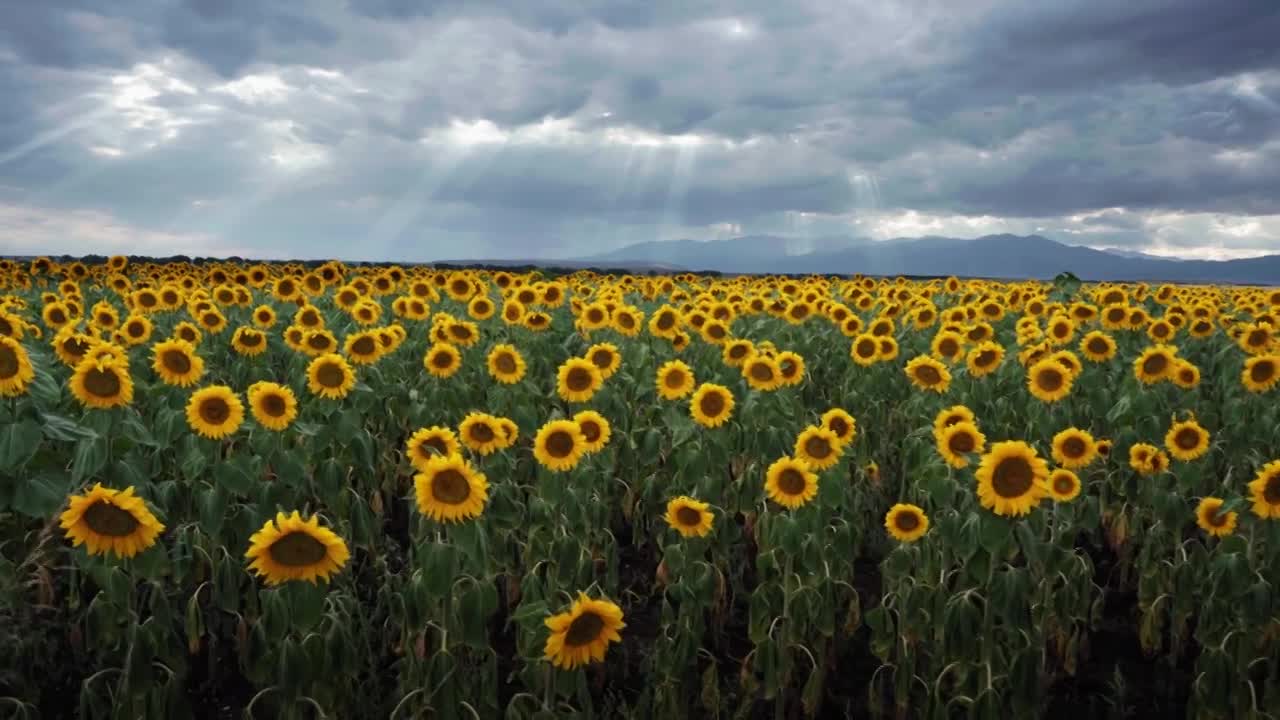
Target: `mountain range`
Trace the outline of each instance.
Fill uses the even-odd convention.
[[[902,238],[884,241],[824,238],[814,241],[762,235],[707,241],[682,240],[641,242],[601,254],[574,259],[573,265],[621,268],[640,267],[745,274],[841,274],[943,276],[949,275],[1009,279],[1047,279],[1067,271],[1084,280],[1280,285],[1280,255],[1221,261],[1162,258],[1131,251],[1108,251],[1064,244],[1038,235],[997,234],[968,239],[938,237]]]

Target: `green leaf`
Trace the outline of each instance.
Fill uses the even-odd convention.
[[[0,470],[13,470],[25,464],[35,453],[39,449],[43,434],[41,425],[33,420],[28,419],[18,423],[6,424],[0,428]]]
[[[63,416],[50,413],[42,413],[43,429],[45,436],[51,439],[72,442],[80,440],[97,438],[98,434],[93,430]]]
[[[216,537],[221,529],[225,519],[229,498],[228,490],[219,485],[207,487],[200,494],[198,499],[199,513],[199,519],[202,528],[209,536]]]
[[[60,507],[66,499],[71,487],[70,478],[62,471],[47,471],[42,473],[17,481],[11,504],[14,510],[29,517],[38,518],[47,518],[52,516]]]
[[[86,479],[97,475],[105,465],[108,459],[107,443],[104,438],[90,439],[86,438],[78,441],[74,452],[71,472],[73,484],[79,485]]]
[[[254,486],[253,480],[238,463],[228,462],[222,462],[216,466],[214,473],[215,481],[231,493],[238,496],[247,496]]]

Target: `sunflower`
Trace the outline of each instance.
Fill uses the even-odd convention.
[[[802,356],[792,351],[783,351],[776,356],[775,360],[779,369],[782,385],[791,386],[799,384],[803,379],[805,371],[805,362]],[[880,340],[892,342],[892,338],[883,338]],[[885,352],[882,347],[882,356]]]
[[[963,357],[965,352],[963,335],[944,330],[936,334],[931,344],[931,352],[934,357],[950,363],[956,363]]]
[[[60,330],[52,341],[52,345],[59,359],[67,366],[74,368],[99,341],[96,337],[85,333],[76,331],[72,325],[67,325]]]
[[[702,502],[686,496],[680,496],[668,501],[665,518],[669,526],[678,532],[684,537],[704,537],[712,531],[714,516],[708,503]]]
[[[1079,494],[1081,490],[1081,482],[1078,476],[1073,471],[1063,468],[1055,468],[1050,474],[1048,481],[1048,491],[1051,498],[1058,502],[1068,502],[1074,500]]]
[[[457,372],[461,366],[461,354],[457,347],[447,342],[436,342],[429,349],[423,359],[423,365],[430,374],[438,378],[448,378]]]
[[[541,427],[534,438],[534,451],[535,459],[548,470],[557,471],[571,470],[578,465],[586,451],[587,442],[578,424],[571,420],[552,420]]]
[[[818,488],[818,477],[806,462],[796,458],[784,456],[773,462],[766,471],[765,490],[769,498],[789,509],[795,509],[806,504],[816,496]]]
[[[461,444],[455,433],[451,429],[440,426],[432,426],[419,429],[406,441],[406,453],[413,467],[420,471],[424,470],[428,462],[434,457],[455,455],[460,452]]]
[[[22,344],[7,336],[0,336],[0,396],[7,397],[15,397],[26,393],[29,384],[34,378],[34,368]]]
[[[299,349],[305,354],[313,358],[332,353],[336,353],[339,347],[336,338],[330,330],[325,329],[304,330]]]
[[[727,422],[735,406],[735,400],[730,390],[722,385],[703,382],[694,393],[690,402],[690,412],[695,421],[704,426],[710,428],[718,427]]]
[[[348,334],[344,341],[343,350],[347,357],[353,362],[360,365],[370,365],[374,363],[382,356],[384,348],[376,332],[369,330],[363,330]]]
[[[967,467],[970,461],[967,455],[980,454],[985,450],[986,437],[973,422],[962,420],[935,431],[935,439],[938,452],[949,465],[957,469]]]
[[[619,631],[626,627],[621,609],[608,599],[593,600],[581,591],[569,611],[548,617],[544,622],[550,631],[544,649],[544,657],[557,667],[568,670],[594,662],[602,662],[610,642],[621,642]]]
[[[1052,454],[1054,462],[1069,470],[1079,469],[1090,463],[1097,454],[1098,449],[1092,435],[1088,431],[1077,428],[1068,428],[1053,436],[1053,447]]]
[[[821,426],[810,425],[798,435],[794,447],[794,457],[804,462],[811,468],[815,470],[823,470],[834,466],[839,460],[843,452],[843,444],[838,436],[831,430]]]
[[[1022,441],[1002,441],[994,444],[988,453],[983,455],[976,473],[978,484],[977,492],[981,505],[1000,515],[1023,515],[1029,513],[1047,493],[1047,480],[1049,473],[1046,461],[1038,456],[1034,448]]]
[[[499,449],[505,442],[505,437],[498,423],[498,418],[488,414],[473,412],[467,415],[458,426],[458,436],[464,446],[483,456],[488,455]]]
[[[82,405],[89,408],[106,409],[127,405],[132,402],[134,385],[126,362],[120,359],[104,358],[87,358],[78,364],[70,380],[70,388],[72,393]]]
[[[498,344],[491,349],[487,357],[487,365],[490,375],[498,382],[509,385],[517,383],[524,377],[527,367],[525,360],[514,345],[506,344]]]
[[[232,348],[241,355],[251,357],[260,355],[267,350],[267,338],[263,332],[247,326],[243,326],[236,329],[232,337]]]
[[[85,544],[89,555],[109,553],[121,558],[130,558],[151,547],[165,528],[149,510],[143,500],[135,495],[132,485],[121,491],[105,488],[99,483],[84,495],[70,495],[68,508],[59,516],[60,526],[75,547]]]
[[[750,340],[744,339],[735,339],[728,342],[723,346],[722,353],[722,360],[726,366],[741,368],[746,361],[756,352],[754,345]]]
[[[1196,510],[1197,525],[1208,534],[1217,537],[1223,537],[1233,534],[1236,528],[1238,517],[1235,511],[1221,512],[1224,503],[1222,499],[1214,497],[1205,497],[1199,503]]]
[[[172,332],[172,337],[188,342],[193,346],[198,346],[201,342],[203,338],[203,333],[192,323],[188,321],[182,321],[175,325]]]
[[[679,360],[671,360],[663,364],[658,370],[656,376],[656,386],[658,394],[664,399],[671,400],[683,398],[693,391],[695,384],[694,371],[685,363]]]
[[[267,429],[275,431],[284,431],[298,415],[298,404],[293,391],[288,387],[272,382],[260,381],[252,384],[247,391],[251,413],[257,422]]]
[[[842,446],[850,444],[856,436],[857,429],[854,417],[846,411],[840,408],[831,408],[820,417],[821,425],[833,433]]]
[[[319,517],[314,515],[305,521],[296,510],[289,515],[279,511],[273,520],[267,520],[261,528],[250,537],[250,546],[244,556],[251,561],[248,567],[258,575],[263,576],[268,585],[278,585],[291,580],[304,580],[317,585],[317,578],[328,582],[333,574],[340,571],[347,562],[350,556],[346,543],[329,529],[319,525]]]
[[[165,384],[180,387],[188,387],[198,382],[204,371],[204,361],[197,353],[194,346],[188,342],[178,339],[172,339],[157,343],[152,347],[153,357],[152,368]]]
[[[211,439],[220,439],[235,433],[244,419],[244,408],[239,398],[229,387],[221,385],[205,387],[193,393],[186,406],[186,417],[192,430],[203,437]]]
[[[1055,402],[1067,396],[1072,388],[1074,376],[1068,371],[1055,359],[1050,357],[1042,359],[1033,364],[1028,370],[1027,383],[1031,394],[1041,401],[1048,403]]]
[[[995,372],[1001,365],[1005,357],[1005,348],[999,344],[989,340],[984,340],[971,349],[967,355],[966,362],[969,374],[974,377],[981,377]]]
[[[1130,447],[1129,458],[1130,467],[1141,475],[1147,476],[1157,474],[1167,467],[1167,461],[1163,452],[1156,447],[1147,443],[1138,443]]]
[[[1198,386],[1201,380],[1201,374],[1199,368],[1191,362],[1186,360],[1178,359],[1175,363],[1173,370],[1171,374],[1171,379],[1175,384],[1184,389],[1192,389]]]
[[[1100,331],[1091,331],[1084,336],[1079,345],[1080,352],[1090,361],[1096,363],[1106,362],[1115,356],[1117,349],[1116,341],[1110,336]]]
[[[879,358],[880,347],[877,337],[869,333],[862,333],[855,336],[851,344],[850,354],[855,363],[865,367],[875,364]]]
[[[1253,480],[1248,483],[1248,488],[1252,502],[1252,510],[1254,514],[1263,519],[1280,519],[1280,460],[1275,460],[1264,465],[1258,472]]]
[[[254,309],[252,316],[254,325],[261,329],[268,329],[274,326],[277,319],[276,311],[269,306],[264,304]]]
[[[1113,441],[1108,439],[1098,439],[1095,444],[1095,448],[1098,456],[1104,460],[1109,459],[1113,446]]]
[[[458,454],[443,456],[435,456],[426,461],[414,479],[416,500],[420,513],[438,522],[458,522],[476,517],[482,513],[488,498],[488,483],[484,474],[477,471]]]
[[[123,337],[124,342],[131,346],[139,345],[148,341],[152,334],[154,326],[148,317],[141,315],[131,315],[122,323],[120,333]]]
[[[524,317],[522,321],[524,327],[535,332],[541,332],[551,328],[552,319],[550,315],[544,312],[528,312]]]
[[[1145,349],[1139,358],[1134,361],[1133,366],[1135,375],[1142,383],[1150,385],[1168,379],[1173,370],[1177,348],[1173,346],[1163,345],[1155,345]]]
[[[742,365],[741,372],[750,387],[756,390],[765,391],[774,391],[782,385],[781,371],[776,361],[772,358],[762,354],[754,354]]]
[[[929,520],[923,509],[913,504],[898,503],[893,505],[886,514],[884,522],[885,527],[892,537],[901,542],[915,542],[925,535],[929,528]]]
[[[608,379],[616,372],[620,365],[622,359],[617,347],[610,343],[598,343],[588,348],[584,357],[597,367],[603,379]]]
[[[607,419],[594,410],[586,410],[573,415],[573,421],[578,425],[585,442],[584,453],[593,453],[605,448],[611,436],[611,426]]]
[[[569,402],[584,402],[588,400],[599,390],[603,382],[603,376],[599,368],[591,361],[583,358],[573,357],[565,361],[559,368],[557,374],[557,391],[561,398]]]
[[[1164,439],[1166,447],[1173,458],[1185,462],[1189,462],[1199,458],[1209,450],[1210,434],[1192,417],[1186,420],[1174,423],[1168,431]]]
[[[1280,356],[1270,355],[1259,355],[1246,359],[1241,375],[1241,382],[1250,392],[1259,393],[1268,391],[1275,387],[1280,381]]]

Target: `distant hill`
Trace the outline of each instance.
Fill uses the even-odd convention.
[[[1280,285],[1280,255],[1225,261],[1167,259],[1127,252],[1112,252],[1066,245],[1038,235],[1020,236],[1000,233],[970,240],[938,237],[877,241],[849,239],[845,248],[831,249],[830,241],[814,252],[792,252],[797,241],[769,236],[755,236],[703,242],[689,240],[644,242],[580,260],[592,264],[643,263],[669,264],[694,271],[709,270],[731,273],[841,274],[946,276],[950,275],[1015,279],[1049,279],[1064,271],[1090,281],[1133,281]]]

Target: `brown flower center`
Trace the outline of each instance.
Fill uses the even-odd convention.
[[[469,437],[474,441],[481,443],[487,443],[493,441],[496,435],[492,427],[485,422],[477,422],[469,426],[468,432]]]
[[[245,332],[241,334],[241,344],[251,348],[260,345],[263,339],[261,335],[255,332]]]
[[[872,339],[863,339],[857,343],[857,353],[859,357],[866,358],[874,357],[877,351],[877,345]]]
[[[591,361],[594,365],[602,370],[608,369],[612,364],[614,357],[612,351],[605,349],[598,349],[591,354]]]
[[[337,388],[342,386],[345,380],[345,374],[340,366],[332,362],[324,362],[316,369],[316,378],[319,384],[328,388]]]
[[[569,432],[562,430],[557,430],[550,433],[546,439],[545,444],[547,452],[553,457],[558,459],[568,457],[572,455],[575,448],[575,442],[573,437]]]
[[[357,355],[362,356],[373,355],[377,348],[375,341],[370,336],[361,336],[352,343],[352,352]]]
[[[787,467],[780,472],[777,483],[779,488],[784,494],[793,496],[802,494],[806,488],[807,484],[806,478],[800,470],[791,467]]]
[[[758,361],[751,364],[749,371],[750,376],[757,381],[766,382],[770,381],[774,379],[774,369],[766,362],[762,362]]]
[[[514,357],[508,352],[501,352],[495,356],[494,364],[499,373],[504,374],[512,374],[516,372],[518,367]]]
[[[976,446],[975,438],[969,432],[963,431],[957,431],[949,439],[948,446],[951,451],[957,454],[965,454],[973,452]]]
[[[1263,489],[1262,495],[1265,502],[1271,505],[1275,505],[1280,504],[1280,472],[1275,472],[1267,479]]]
[[[676,519],[679,524],[686,527],[696,527],[702,522],[702,513],[697,509],[687,506],[680,506],[675,513]]]
[[[1256,383],[1263,383],[1272,379],[1275,374],[1275,364],[1269,360],[1260,360],[1252,365],[1249,371],[1249,375],[1251,380]]]
[[[1251,331],[1248,335],[1246,342],[1251,347],[1263,347],[1270,341],[1269,333],[1265,330],[1259,329]]]
[[[179,375],[184,375],[192,370],[192,362],[186,353],[180,350],[170,349],[163,352],[161,356],[161,362],[163,367],[170,372]]]
[[[1081,438],[1076,436],[1072,436],[1065,439],[1062,446],[1063,455],[1068,458],[1075,459],[1083,457],[1087,449],[1086,442]]]
[[[588,443],[594,443],[602,436],[602,430],[599,424],[593,420],[584,420],[579,423],[580,430]]]
[[[1037,386],[1046,391],[1051,392],[1059,390],[1064,385],[1064,377],[1062,372],[1052,368],[1044,368],[1037,373],[1036,378]]]
[[[449,333],[456,339],[460,341],[465,341],[471,338],[472,334],[470,328],[464,325],[455,324],[449,326]]]
[[[1164,354],[1157,353],[1148,357],[1142,364],[1142,368],[1144,372],[1150,375],[1157,375],[1165,372],[1168,366],[1168,360]]]
[[[15,351],[7,345],[0,344],[0,379],[8,379],[17,375],[19,371],[20,366],[18,357]]]
[[[231,409],[229,405],[223,398],[217,397],[212,397],[206,399],[201,402],[198,408],[198,413],[202,420],[210,425],[218,426],[228,421],[231,414]]]
[[[287,404],[285,399],[282,395],[272,392],[263,394],[259,400],[260,407],[264,414],[274,418],[285,417],[287,410]]]
[[[280,538],[269,547],[268,552],[274,562],[289,567],[304,567],[319,563],[327,557],[328,550],[325,545],[307,533],[299,531],[290,533]]]
[[[1053,483],[1055,491],[1062,495],[1070,494],[1075,488],[1075,484],[1072,478],[1065,474],[1059,474],[1054,477]]]
[[[817,460],[822,460],[828,457],[832,454],[833,450],[829,441],[825,438],[814,436],[807,439],[804,445],[804,450],[806,455]]]
[[[895,515],[894,522],[896,528],[903,532],[910,532],[915,530],[920,526],[921,522],[917,512],[910,510],[901,511]]]
[[[463,473],[453,468],[447,468],[433,475],[431,486],[432,496],[436,501],[451,505],[461,504],[471,496],[471,486]]]
[[[101,370],[95,367],[88,370],[84,378],[84,388],[88,393],[101,398],[115,398],[119,396],[122,390],[121,380],[114,369]]]
[[[590,612],[586,612],[572,621],[565,635],[564,644],[571,647],[578,647],[590,644],[598,638],[605,625],[603,619],[597,614]]]
[[[442,370],[450,368],[453,364],[453,359],[452,354],[444,350],[438,350],[432,355],[431,362],[433,366]]]
[[[309,347],[315,350],[326,350],[330,345],[328,337],[319,333],[312,333],[307,339],[307,343]]]
[[[1174,442],[1177,447],[1183,450],[1190,450],[1194,449],[1199,445],[1201,438],[1201,434],[1196,428],[1188,427],[1183,427],[1175,435]]]
[[[838,416],[832,416],[828,422],[828,428],[839,437],[844,438],[849,434],[851,428],[847,421],[842,417]]]
[[[995,467],[992,476],[992,486],[997,495],[1004,498],[1017,498],[1022,496],[1032,488],[1034,476],[1032,467],[1026,459],[1021,457],[1010,457],[1002,460]]]
[[[672,328],[675,323],[675,317],[670,313],[663,313],[658,316],[656,324],[660,330],[667,330]]]
[[[673,368],[667,372],[664,378],[664,385],[673,390],[682,388],[685,384],[686,376],[683,370],[677,368]]]
[[[916,368],[915,372],[916,378],[926,385],[934,385],[939,384],[942,380],[941,375],[936,368],[928,365],[924,365]]]
[[[592,377],[590,373],[587,369],[575,366],[566,374],[565,384],[568,389],[573,392],[582,392],[588,390],[592,384]]]
[[[1096,355],[1103,355],[1107,353],[1109,349],[1108,343],[1103,339],[1099,337],[1094,337],[1089,340],[1087,347],[1090,352]]]
[[[709,417],[714,418],[720,416],[724,411],[726,407],[726,400],[720,391],[712,391],[704,394],[701,398],[699,403],[699,407],[703,414]]]
[[[92,531],[100,535],[111,537],[125,537],[130,535],[140,526],[140,522],[128,511],[104,501],[98,501],[91,505],[84,511],[83,519]]]
[[[146,327],[140,322],[132,322],[127,326],[127,331],[130,336],[135,338],[142,337],[145,333]]]

